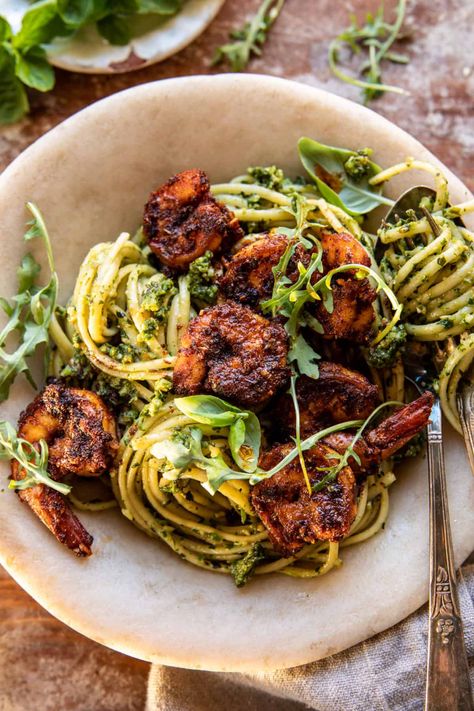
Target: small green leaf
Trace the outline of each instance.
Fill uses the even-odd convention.
[[[46,44],[50,42],[56,36],[64,31],[64,25],[57,11],[56,0],[44,0],[36,3],[24,14],[20,31],[13,37],[13,47],[24,50],[35,45]]]
[[[0,16],[0,42],[10,39],[12,35],[12,30],[10,25],[4,16]]]
[[[23,257],[20,265],[17,270],[18,282],[18,292],[21,293],[31,290],[35,284],[38,275],[41,269],[40,265],[36,261],[32,254],[28,253]]]
[[[80,27],[88,21],[94,12],[94,0],[57,0],[57,9],[63,21],[67,24],[74,27]]]
[[[47,60],[45,51],[40,47],[32,47],[23,53],[16,52],[16,75],[23,83],[32,88],[42,92],[50,91],[54,87],[55,79],[54,69]]]
[[[230,426],[228,442],[233,458],[237,465],[243,470],[249,472],[253,472],[257,467],[260,449],[261,437],[261,430],[259,421],[256,415],[248,411],[246,419],[240,417]]]
[[[298,150],[301,161],[307,172],[316,184],[322,196],[326,201],[343,209],[351,215],[356,217],[366,214],[381,204],[393,204],[381,195],[381,186],[373,187],[369,184],[369,178],[380,172],[381,168],[370,160],[364,161],[367,170],[363,173],[358,175],[355,169],[348,173],[346,169],[348,161],[357,159],[361,154],[354,151],[334,147],[322,144],[309,138],[300,138],[298,145]],[[332,188],[327,181],[333,183]],[[338,190],[332,189],[337,186]]]
[[[127,45],[131,39],[131,32],[127,21],[124,17],[110,15],[97,22],[97,28],[101,36],[105,38],[110,44],[121,46]]]
[[[182,4],[181,0],[139,0],[137,13],[144,14],[175,15],[181,8]]]
[[[0,124],[8,124],[16,122],[24,116],[29,110],[29,106],[26,92],[20,81],[15,74],[15,61],[13,56],[5,47],[0,45]]]
[[[174,399],[175,404],[178,409],[193,420],[199,423],[217,427],[223,427],[231,425],[239,418],[244,418],[248,417],[248,413],[215,396],[209,395],[198,395]]]
[[[319,369],[317,363],[320,357],[308,343],[301,334],[299,334],[292,346],[288,354],[288,362],[296,362],[300,373],[309,377],[316,379],[319,377]]]

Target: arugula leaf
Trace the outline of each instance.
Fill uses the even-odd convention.
[[[213,496],[225,481],[239,479],[248,479],[249,473],[241,471],[235,471],[230,468],[220,454],[214,457],[207,457],[203,454],[201,445],[203,433],[198,427],[189,427],[177,432],[174,436],[153,445],[150,449],[151,454],[158,459],[168,460],[177,471],[173,476],[178,479],[190,465],[194,465],[205,470],[208,480],[201,485]],[[168,478],[171,473],[167,473]]]
[[[250,411],[242,410],[215,396],[209,395],[198,395],[174,399],[174,403],[178,409],[198,423],[215,427],[230,427],[228,438],[230,450],[235,461],[244,471],[254,471],[257,465],[259,455],[261,438],[261,430],[259,421],[256,415]]]
[[[342,454],[335,452],[330,457],[337,460],[335,464],[327,468],[327,473],[318,481],[313,484],[312,489],[313,493],[316,493],[324,488],[329,483],[335,480],[344,467],[348,466],[349,459],[353,459],[359,466],[361,463],[360,457],[353,448],[371,421],[376,417],[381,410],[387,407],[404,405],[397,401],[388,401],[378,406],[360,426],[354,436],[350,444]]]
[[[262,52],[262,48],[267,38],[268,32],[282,10],[285,0],[263,0],[257,12],[251,20],[241,30],[235,30],[230,33],[230,38],[237,41],[223,45],[216,50],[212,62],[213,66],[227,60],[232,71],[241,72],[246,68],[253,55],[260,56]]]
[[[27,86],[42,92],[50,91],[54,86],[55,82],[55,75],[52,67],[47,60],[45,51],[40,47],[32,47],[23,53],[16,53],[16,75]]]
[[[317,362],[321,357],[306,341],[302,334],[299,334],[292,343],[288,355],[288,361],[291,363],[295,362],[298,368],[299,373],[315,379],[319,378],[319,370]]]
[[[51,478],[47,470],[48,462],[48,447],[44,440],[39,441],[40,449],[39,451],[29,442],[17,436],[15,428],[7,421],[0,421],[0,459],[9,461],[16,460],[25,476],[19,480],[10,480],[9,489],[23,490],[39,484],[43,484],[64,494],[68,494],[72,490],[70,486],[56,481]]]
[[[304,137],[298,141],[298,150],[300,159],[308,174],[316,184],[322,196],[328,203],[338,206],[354,217],[365,215],[380,204],[393,205],[393,202],[381,194],[381,186],[371,186],[368,180],[381,171],[380,167],[369,159],[371,152],[368,148],[358,152],[322,144],[312,139]]]
[[[16,77],[15,70],[15,60],[13,55],[6,46],[0,45],[0,124],[8,124],[16,122],[24,116],[29,110],[29,104],[26,92],[20,80]]]
[[[29,381],[34,384],[27,360],[36,353],[38,346],[48,343],[48,329],[56,304],[58,281],[54,266],[50,240],[42,216],[35,205],[29,202],[27,206],[33,216],[31,228],[25,235],[25,239],[40,237],[45,244],[51,274],[49,282],[43,287],[36,286],[36,278],[40,270],[39,266],[31,255],[24,257],[18,272],[18,294],[9,302],[5,299],[1,300],[0,305],[10,319],[0,334],[0,402],[8,398],[11,385],[18,374],[24,373]],[[7,339],[16,331],[18,343],[16,350],[9,352],[5,350]]]
[[[375,14],[367,13],[365,24],[359,27],[354,15],[351,19],[351,25],[341,33],[330,43],[328,51],[328,62],[331,70],[338,78],[347,83],[360,87],[363,91],[364,104],[386,92],[405,94],[409,93],[398,87],[384,84],[382,80],[382,60],[405,64],[409,61],[407,56],[391,51],[392,44],[397,40],[403,23],[406,9],[406,0],[398,0],[396,8],[396,18],[393,24],[387,23],[384,18],[384,7],[383,2]],[[339,50],[345,46],[354,54],[366,53],[366,58],[359,67],[359,75],[363,78],[359,79],[346,73],[339,68]]]

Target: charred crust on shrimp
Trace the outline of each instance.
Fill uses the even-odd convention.
[[[189,395],[205,392],[213,393],[244,407],[259,408],[288,383],[290,372],[287,364],[288,338],[284,328],[278,322],[266,319],[248,308],[232,302],[226,302],[202,311],[189,325],[183,336],[173,375],[173,383],[176,394]]]
[[[310,494],[307,488],[299,460],[295,459],[269,479],[264,480],[252,488],[250,496],[252,505],[267,529],[272,544],[276,551],[285,557],[292,556],[308,544],[323,540],[336,541],[346,536],[356,515],[356,488],[354,475],[350,467],[346,466],[339,473],[335,481],[321,490]],[[318,443],[305,453],[305,461],[309,477],[312,485],[316,484],[325,474],[322,468],[334,465],[334,461],[331,457],[333,450],[322,443]],[[269,470],[285,457],[293,448],[293,444],[275,445],[260,457],[260,465],[264,470]]]
[[[209,181],[203,170],[191,169],[177,174],[151,194],[145,206],[144,215],[144,231],[151,249],[161,263],[171,269],[181,271],[186,270],[190,263],[209,250],[215,252],[242,238],[243,233],[236,218],[224,205],[218,203],[211,195]]]
[[[53,479],[60,481],[71,475],[97,477],[107,472],[113,464],[118,448],[118,442],[115,421],[107,407],[99,396],[87,390],[67,387],[58,383],[47,385],[19,417],[18,436],[35,445],[44,439],[48,445],[48,471]],[[91,555],[92,538],[71,509],[65,497],[61,493],[41,484],[17,491],[20,500],[28,505],[59,541],[80,557]],[[11,464],[12,478],[20,481],[24,476],[16,461]]]

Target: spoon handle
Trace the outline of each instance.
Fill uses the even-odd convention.
[[[430,580],[428,658],[425,711],[470,711],[474,710],[469,674],[468,662],[464,644],[463,627],[460,615],[454,566],[447,497],[442,435],[440,399],[436,398],[428,427],[428,454],[430,521]]]
[[[457,395],[457,403],[459,416],[461,423],[468,456],[472,472],[474,473],[474,387],[465,385]]]

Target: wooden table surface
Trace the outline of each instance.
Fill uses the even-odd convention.
[[[107,649],[75,633],[49,615],[0,568],[0,711],[134,711],[144,708],[148,665]],[[371,107],[417,137],[456,173],[474,192],[474,55],[472,51],[472,28],[474,24],[474,0],[409,0],[406,27],[409,37],[402,47],[410,57],[409,66],[389,65],[383,79],[402,86],[411,92],[409,96],[386,95],[372,103]],[[103,97],[133,85],[169,77],[216,72],[209,64],[214,49],[226,41],[228,32],[259,6],[260,0],[228,0],[216,20],[196,42],[174,57],[158,65],[133,73],[107,77],[57,72],[57,85],[52,93],[31,96],[32,113],[21,123],[0,129],[0,170],[6,167],[23,149],[49,129],[85,106]],[[380,4],[371,0],[287,0],[284,11],[272,30],[262,57],[253,61],[248,71],[285,77],[323,88],[358,101],[360,90],[337,81],[329,72],[326,58],[328,41],[346,26],[349,13],[355,11],[359,17]]]

